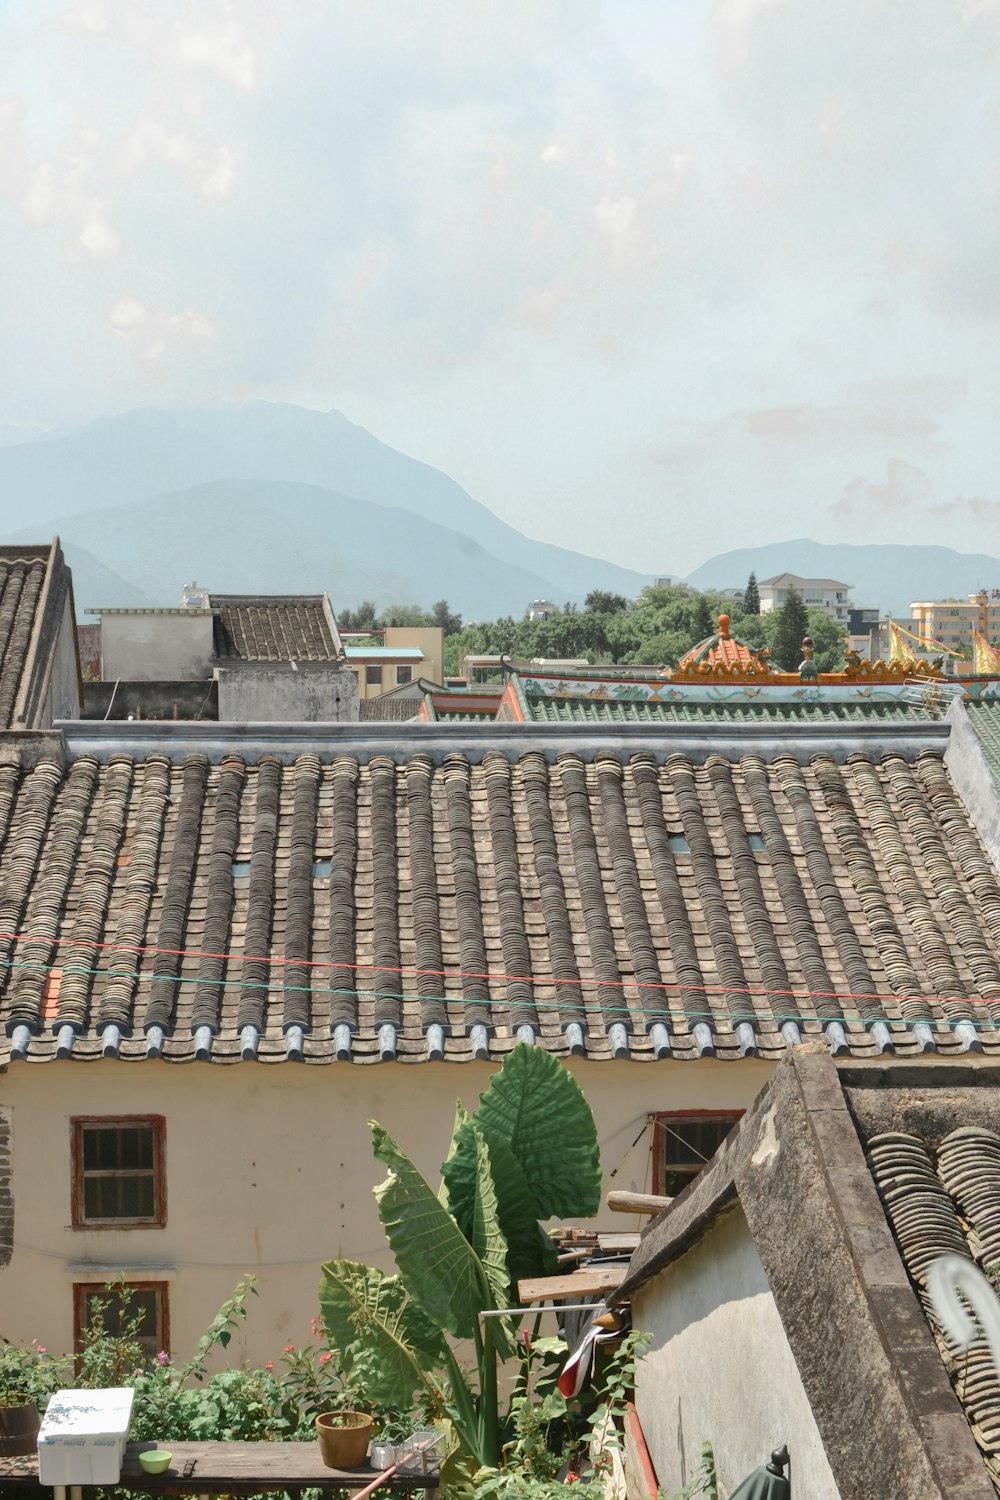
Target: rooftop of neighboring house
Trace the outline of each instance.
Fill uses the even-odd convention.
[[[683,1256],[688,1269],[716,1222],[741,1213],[759,1256],[840,1493],[846,1496],[953,1497],[982,1500],[1000,1491],[1000,1375],[980,1340],[966,1357],[944,1341],[929,1310],[925,1273],[933,1260],[947,1253],[988,1265],[1000,1261],[1000,1069],[982,1059],[841,1064],[802,1049],[774,1073],[759,1097],[692,1184],[646,1229],[615,1300],[641,1297]],[[754,1359],[754,1349],[730,1348],[731,1360]]]
[[[758,586],[764,588],[794,588],[798,590],[806,585],[815,588],[821,588],[845,591],[849,590],[853,585],[845,582],[826,578],[819,578],[805,577],[786,572],[764,579],[759,580]]]
[[[804,1037],[859,1056],[1000,1047],[1000,883],[942,760],[950,726],[931,722],[785,724],[656,725],[377,724],[238,726],[87,722],[66,726],[31,756],[0,763],[0,814],[6,827],[0,881],[0,1019],[14,1052],[36,1058],[163,1055],[170,1060],[304,1057],[308,1061],[461,1058],[511,1047],[522,1027],[548,1048],[600,1058],[778,1057]]]
[[[208,602],[213,614],[213,656],[219,663],[342,662],[345,654],[329,599],[326,595],[250,595],[209,593]]]
[[[0,729],[41,727],[61,629],[66,628],[73,632],[72,653],[77,653],[71,577],[57,536],[48,544],[0,546]],[[77,664],[77,691],[79,695],[79,668]]]

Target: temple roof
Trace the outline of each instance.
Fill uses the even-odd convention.
[[[674,675],[681,674],[691,669],[712,670],[720,666],[727,668],[740,668],[761,674],[770,670],[767,661],[768,652],[751,646],[730,634],[730,616],[721,613],[718,618],[718,631],[693,647],[679,659]]]

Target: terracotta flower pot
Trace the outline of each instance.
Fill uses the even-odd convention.
[[[0,1406],[0,1457],[18,1456],[33,1453],[36,1447],[40,1421],[37,1405],[33,1402],[18,1406]]]
[[[319,1414],[316,1418],[316,1429],[322,1460],[327,1467],[338,1469],[350,1469],[359,1467],[364,1464],[374,1426],[373,1418],[367,1413],[348,1410]]]

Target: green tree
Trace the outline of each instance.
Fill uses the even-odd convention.
[[[346,608],[339,611],[337,616],[339,629],[346,631],[374,630],[378,625],[377,609],[375,602],[370,600],[363,600],[356,610]]]
[[[714,616],[710,602],[706,595],[701,594],[696,597],[690,618],[690,627],[693,638],[690,645],[694,645],[717,633],[717,620]]]
[[[742,607],[743,612],[748,615],[760,615],[760,602],[759,589],[755,574],[751,570],[744,595]]]
[[[820,672],[833,672],[841,669],[843,665],[843,657],[847,642],[845,628],[823,609],[809,609],[808,614],[808,634],[812,637],[814,645],[814,660]]]
[[[433,624],[443,629],[446,636],[461,632],[463,623],[461,614],[450,611],[447,600],[439,600],[432,606],[431,615]]]
[[[779,668],[787,672],[797,671],[803,659],[802,639],[809,633],[809,613],[801,596],[796,590],[791,589],[786,601],[778,612],[772,648],[775,661]]]
[[[624,613],[628,607],[628,600],[620,594],[597,589],[590,592],[585,599],[585,608],[588,612],[604,614],[617,614]]]

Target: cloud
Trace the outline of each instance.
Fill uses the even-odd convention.
[[[953,500],[932,506],[928,509],[928,515],[938,520],[954,521],[959,520],[992,523],[1000,522],[1000,502],[980,498],[956,496]]]
[[[130,170],[139,169],[152,163],[162,162],[176,169],[202,195],[208,198],[227,198],[236,184],[239,161],[238,151],[228,144],[207,145],[182,131],[168,129],[161,121],[145,118],[136,123],[125,144],[124,157]]]
[[[178,54],[182,62],[191,68],[205,68],[215,72],[219,77],[243,90],[252,90],[256,82],[256,62],[253,48],[233,29],[223,33],[194,32],[181,37],[178,47]]]
[[[97,260],[105,259],[113,255],[120,249],[121,241],[119,234],[107,216],[108,204],[96,201],[90,204],[85,211],[82,224],[77,239],[77,244],[88,255]]]
[[[845,486],[840,500],[828,508],[828,514],[837,521],[864,521],[871,525],[876,524],[886,516],[904,512],[914,516],[925,507],[929,491],[928,477],[925,473],[899,458],[893,458],[888,461],[886,483],[876,483],[860,477]]]
[[[212,322],[203,314],[188,308],[174,314],[164,310],[152,311],[133,294],[122,294],[108,311],[108,320],[115,333],[126,338],[134,338],[142,358],[147,364],[157,361],[175,344],[200,344],[211,340],[215,333]]]
[[[824,405],[818,404],[763,408],[746,412],[747,430],[757,438],[817,445],[854,445],[869,438],[887,441],[930,439],[940,430],[942,416],[957,405],[966,390],[964,381],[945,379],[901,379],[861,383],[848,388],[841,397]]]

